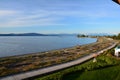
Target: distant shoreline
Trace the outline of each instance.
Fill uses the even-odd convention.
[[[19,34],[11,33],[9,34],[0,34],[0,36],[74,36],[72,35],[76,36],[76,34],[46,34],[34,33],[23,33]]]

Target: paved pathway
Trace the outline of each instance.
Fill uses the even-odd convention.
[[[117,43],[114,44],[111,46],[98,52],[89,54],[89,55],[83,57],[76,60],[61,64],[59,64],[57,65],[44,68],[31,71],[26,72],[24,73],[16,74],[14,75],[1,78],[0,79],[1,80],[21,80],[26,78],[33,77],[35,76],[44,74],[55,71],[66,68],[72,66],[82,63],[94,57],[94,54],[100,55],[100,54],[109,49],[113,48],[116,44]]]

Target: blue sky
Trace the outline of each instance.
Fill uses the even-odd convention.
[[[113,34],[119,33],[120,29],[120,6],[112,1],[113,0],[0,0],[0,33],[25,33],[29,32],[46,33],[86,33],[115,33]]]

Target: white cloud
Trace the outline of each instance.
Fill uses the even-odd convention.
[[[53,18],[49,18],[47,19],[48,18],[44,19],[34,20],[29,19],[31,20],[17,20],[17,19],[9,22],[5,25],[4,23],[3,26],[17,27],[21,27],[24,26],[22,27],[27,26],[42,26],[55,25],[61,25],[54,22],[58,19]]]
[[[8,16],[13,15],[17,13],[18,13],[18,11],[10,10],[0,10],[0,16]]]
[[[110,17],[111,14],[115,14],[113,13],[109,13],[109,16],[108,14],[109,10],[108,12],[100,10],[95,10],[95,11],[80,9],[82,10],[78,9],[80,10],[69,10],[71,9],[65,10],[61,10],[57,9],[55,10],[51,10],[47,9],[49,10],[45,10],[31,11],[26,11],[28,12],[13,10],[0,10],[0,18],[1,16],[0,21],[1,21],[0,23],[0,27],[20,27],[24,26],[22,27],[27,26],[41,26],[56,25],[66,25],[68,24],[62,21],[63,20],[67,17],[66,16],[78,18],[82,18],[81,17],[86,19],[87,18],[99,18]]]
[[[1,12],[1,16],[5,15],[4,16],[3,18],[2,16],[0,20],[3,22],[0,22],[0,27],[20,27],[24,26],[22,27],[27,26],[37,26],[35,25],[40,26],[56,25],[63,25],[61,23],[57,23],[57,22],[60,18],[52,16],[51,17],[51,13],[49,13],[46,11],[29,12],[29,14],[27,14],[21,11],[19,11],[19,13],[15,11],[0,11]],[[8,17],[5,17],[6,16]]]
[[[21,11],[21,13],[19,10],[19,13],[14,13],[17,11],[11,11],[11,14],[9,10],[9,14],[8,15],[8,11],[6,11],[7,13],[6,12],[7,17],[2,17],[0,20],[4,20],[1,22],[0,23],[0,27],[18,27],[33,26],[42,26],[57,25],[66,25],[62,23],[57,22],[61,19],[58,17],[54,16],[51,12],[45,11],[30,12],[28,13],[30,14],[27,14]],[[5,11],[4,12],[5,14]]]

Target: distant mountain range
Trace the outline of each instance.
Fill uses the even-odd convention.
[[[0,34],[0,36],[77,36],[79,34],[47,34],[33,33],[21,33],[19,34],[11,33],[9,34]],[[95,36],[104,36],[113,35],[115,34],[102,33],[88,33],[90,34],[86,34],[84,35]]]
[[[116,34],[104,33],[90,33],[86,35],[93,36],[111,36]]]
[[[34,33],[26,33],[16,34],[13,33],[9,34],[0,34],[0,36],[73,36],[78,34],[46,34]]]

